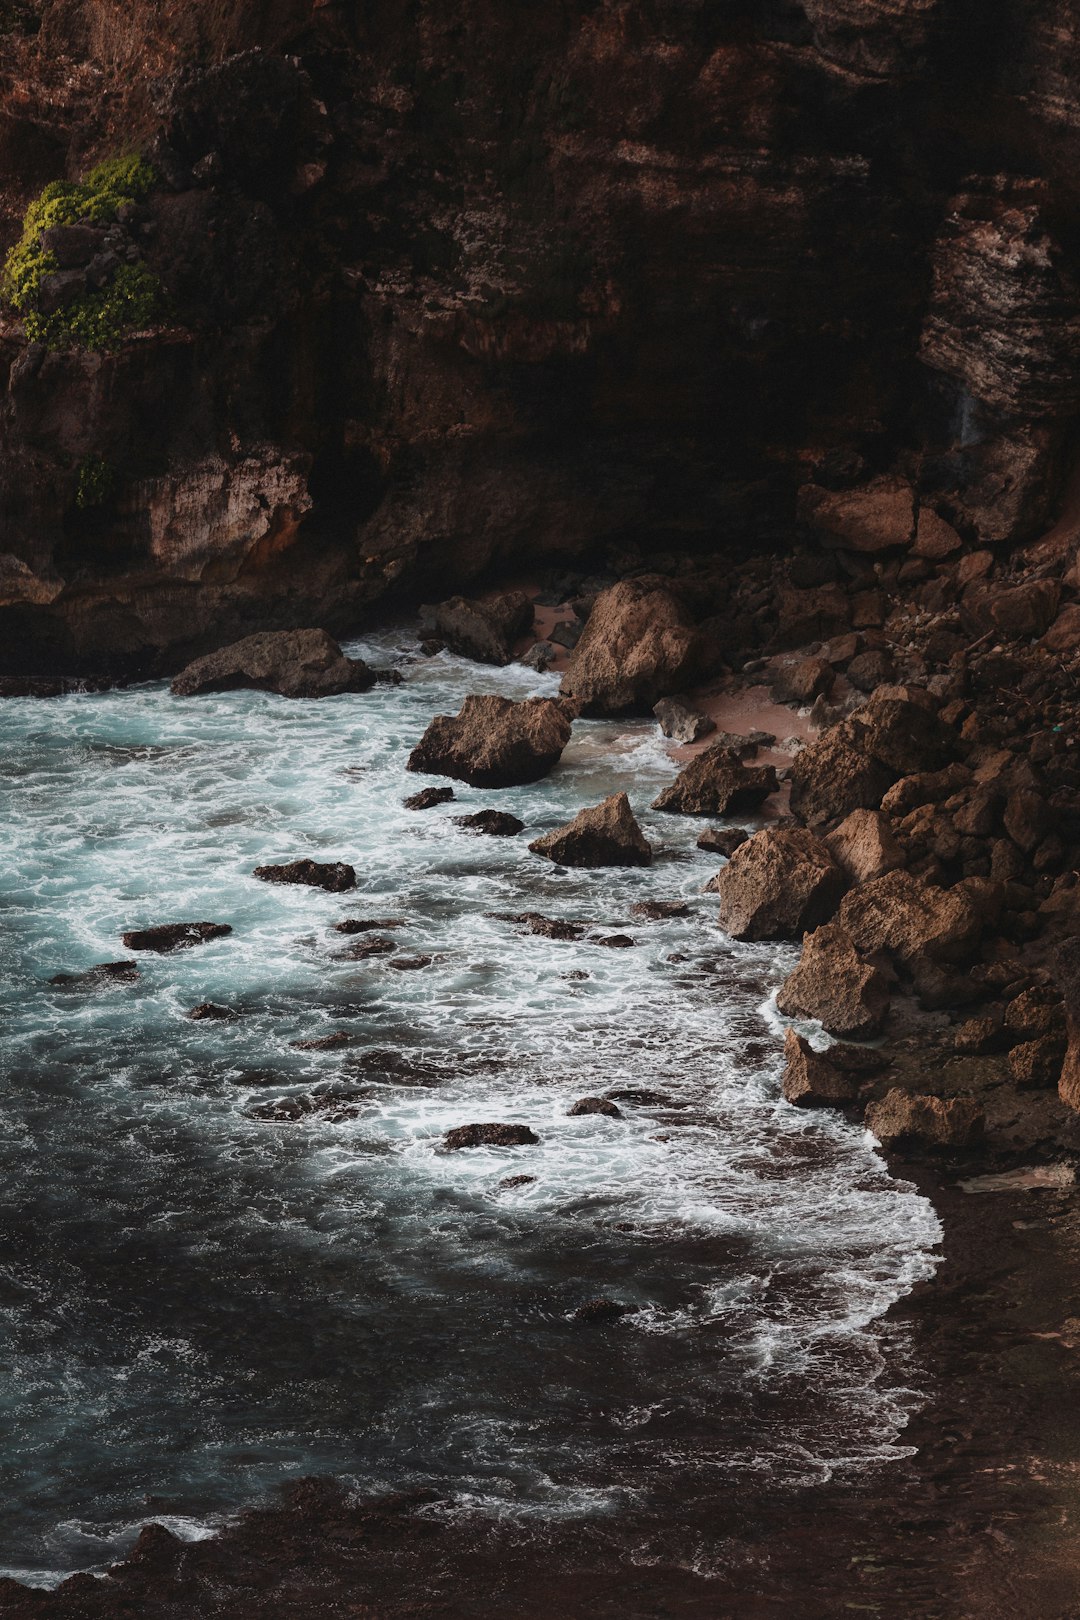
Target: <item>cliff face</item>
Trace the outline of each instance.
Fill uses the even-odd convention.
[[[510,0],[374,0],[362,9],[339,0],[191,1],[29,0],[1,8],[0,190],[9,241],[40,186],[135,144],[153,159],[160,182],[127,228],[170,296],[163,323],[106,354],[28,346],[18,321],[1,328],[0,668],[172,668],[187,654],[259,626],[316,622],[342,631],[381,601],[573,556],[626,565],[670,551],[783,548],[799,535],[795,492],[813,476],[834,488],[899,473],[968,538],[1003,548],[1033,538],[1054,508],[1068,461],[1080,378],[1080,2],[975,5],[969,0],[566,0],[538,9]],[[109,468],[108,499],[79,504],[80,475],[91,459]]]

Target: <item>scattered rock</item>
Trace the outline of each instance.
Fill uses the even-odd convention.
[[[586,924],[548,918],[536,912],[527,912],[519,914],[489,913],[495,919],[523,925],[530,933],[560,941],[576,941],[582,938]]]
[[[783,1078],[783,1093],[786,1101],[799,1106],[841,1106],[856,1100],[859,1091],[855,1077],[833,1066],[828,1055],[815,1052],[807,1041],[789,1027],[785,1037],[785,1068]]]
[[[984,1112],[975,1098],[966,1096],[948,1098],[919,1094],[897,1087],[889,1090],[883,1099],[870,1103],[865,1114],[865,1125],[885,1147],[904,1141],[937,1147],[969,1147],[981,1137],[984,1127]]]
[[[611,1089],[606,1095],[608,1099],[617,1102],[625,1102],[640,1106],[666,1106],[671,1104],[672,1099],[668,1094],[645,1088],[624,1087]]]
[[[129,931],[122,934],[122,941],[126,949],[164,953],[193,947],[205,942],[230,935],[233,928],[229,925],[207,922],[184,922],[155,926],[145,929]]]
[[[502,1178],[498,1184],[499,1188],[510,1189],[534,1183],[539,1179],[534,1175],[522,1174]]]
[[[671,901],[649,900],[633,903],[630,909],[633,916],[649,920],[662,920],[688,916],[691,910],[685,901]]]
[[[616,1118],[622,1118],[621,1111],[613,1100],[601,1097],[586,1097],[574,1103],[568,1110],[568,1115],[572,1117],[591,1115],[599,1115]]]
[[[868,809],[855,809],[824,839],[834,858],[852,885],[870,881],[904,865],[904,855],[893,833],[887,818],[877,811]]]
[[[591,942],[601,946],[613,948],[632,948],[636,946],[636,941],[629,936],[622,934],[615,934],[607,936],[596,936]]]
[[[497,695],[468,695],[457,717],[436,715],[407,761],[409,771],[450,776],[484,789],[529,784],[546,776],[558,761],[571,737],[571,719],[566,705],[556,699],[534,698],[516,702]]]
[[[882,649],[871,649],[860,654],[850,661],[846,671],[848,679],[857,690],[867,693],[871,693],[880,686],[891,683],[895,678],[895,666],[890,656]]]
[[[455,796],[453,788],[448,787],[428,787],[403,800],[403,808],[416,811],[425,810],[454,800]]]
[[[666,698],[655,704],[652,711],[664,736],[678,743],[686,745],[695,743],[716,730],[715,722],[707,715],[676,698]]]
[[[485,809],[470,815],[454,818],[457,825],[477,833],[495,836],[515,836],[524,830],[524,822],[514,815],[492,809]]]
[[[774,702],[783,704],[810,705],[817,696],[829,694],[835,678],[832,666],[826,659],[819,657],[807,657],[796,662],[783,665],[775,671],[770,688],[770,694]]]
[[[848,814],[853,808],[878,808],[886,791],[900,777],[940,768],[951,745],[949,733],[932,710],[907,698],[891,695],[896,689],[886,688],[875,693],[864,706],[802,750],[791,766],[791,807],[794,814],[813,826]]]
[[[60,973],[47,980],[50,985],[62,988],[75,988],[91,990],[117,983],[130,983],[139,979],[140,971],[136,963],[129,961],[118,961],[97,964],[77,974]]]
[[[713,744],[689,763],[653,803],[653,808],[679,814],[722,816],[730,813],[757,809],[769,795],[777,791],[778,783],[775,768],[771,765],[748,766],[743,764],[736,753],[720,744]]]
[[[1049,986],[1033,986],[1019,993],[1008,1005],[1004,1017],[1005,1028],[1015,1037],[1030,1040],[1051,1035],[1065,1038],[1065,1015],[1060,993]]]
[[[388,965],[396,970],[403,971],[411,971],[424,969],[430,965],[434,959],[431,955],[420,954],[413,956],[398,956],[391,960]]]
[[[347,935],[351,935],[392,930],[398,928],[408,926],[407,921],[401,918],[364,919],[356,918],[347,918],[333,925],[334,931]]]
[[[584,628],[583,621],[576,619],[557,622],[549,634],[549,641],[568,650],[573,650],[577,645]]]
[[[977,908],[960,886],[950,889],[936,888],[905,871],[894,871],[851,890],[840,905],[839,920],[857,948],[866,951],[887,950],[902,963],[911,966],[923,953],[936,960],[953,960],[967,956],[982,930]]]
[[[749,838],[749,833],[744,828],[708,828],[698,837],[696,847],[706,852],[718,854],[729,859]]]
[[[356,885],[355,869],[347,863],[320,863],[305,858],[288,863],[259,866],[253,870],[253,876],[264,882],[282,885],[303,885],[319,888],[328,892],[338,893],[353,889]]]
[[[954,1048],[958,1053],[972,1055],[985,1055],[1001,1048],[1004,1043],[1003,1021],[1000,1016],[986,1015],[967,1019],[957,1027],[953,1040]]]
[[[485,1146],[502,1147],[525,1145],[536,1145],[540,1140],[530,1128],[517,1124],[493,1123],[474,1123],[453,1128],[445,1134],[443,1146],[448,1150],[455,1150]]]
[[[613,1322],[629,1313],[630,1307],[619,1302],[605,1298],[595,1298],[584,1303],[574,1311],[574,1320],[585,1325],[600,1325]]]
[[[260,632],[193,661],[172,681],[171,690],[175,696],[199,695],[238,689],[262,690],[293,698],[313,698],[368,691],[374,684],[377,676],[364,661],[347,659],[337,642],[323,630]]]
[[[290,1043],[294,1049],[302,1051],[317,1051],[336,1050],[354,1044],[357,1038],[353,1033],[346,1031],[336,1031],[324,1036]]]
[[[665,582],[654,579],[629,579],[599,593],[561,684],[562,694],[575,698],[586,715],[610,715],[649,712],[661,698],[691,686],[698,669],[699,637],[687,611]]]
[[[510,592],[486,601],[470,600],[458,595],[438,604],[422,605],[420,609],[421,631],[424,636],[438,638],[455,654],[484,663],[506,666],[512,659],[512,643],[532,631],[534,612],[532,600],[524,592]]]
[[[911,549],[911,555],[929,561],[939,562],[962,549],[962,540],[953,527],[929,507],[922,507],[919,512],[915,541]]]
[[[653,849],[644,837],[632,812],[627,795],[623,792],[610,796],[599,805],[582,810],[572,822],[533,841],[529,846],[531,851],[563,865],[575,867],[624,866],[644,866],[651,863]]]
[[[775,1002],[784,1017],[818,1019],[826,1031],[835,1036],[862,1038],[879,1033],[890,1005],[889,985],[880,969],[862,959],[846,931],[836,922],[827,923],[805,937],[800,962],[781,988]]]
[[[391,954],[399,949],[398,943],[385,935],[377,934],[367,934],[338,955],[337,960],[348,961],[364,960],[372,957]]]
[[[234,1009],[210,1002],[206,1002],[198,1005],[190,1010],[187,1015],[191,1019],[197,1021],[234,1021],[240,1016]]]
[[[714,882],[720,898],[719,925],[735,938],[745,940],[796,938],[830,917],[846,887],[844,875],[825,844],[805,828],[766,828],[739,846]]]

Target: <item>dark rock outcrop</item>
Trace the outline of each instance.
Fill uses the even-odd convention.
[[[608,1098],[596,1097],[586,1097],[575,1102],[568,1110],[568,1115],[572,1117],[592,1115],[598,1115],[615,1118],[622,1117],[621,1112],[616,1103]]]
[[[734,750],[718,742],[705,750],[688,764],[669,787],[663,790],[653,803],[653,808],[679,814],[718,816],[757,809],[770,794],[777,791],[778,783],[775,768],[770,765],[745,765]]]
[[[175,677],[170,688],[175,696],[190,696],[239,689],[263,690],[292,698],[318,698],[350,692],[364,693],[375,683],[376,675],[362,660],[347,659],[338,644],[323,630],[260,632],[196,660]]]
[[[826,845],[805,828],[765,828],[737,848],[714,882],[720,900],[719,925],[736,939],[753,940],[797,938],[806,930],[826,921],[839,903],[847,882]]]
[[[623,792],[611,796],[598,805],[584,809],[569,823],[533,841],[529,849],[561,865],[579,867],[626,866],[645,866],[652,862],[652,848],[642,833],[630,807],[628,796]]]
[[[347,863],[320,863],[308,858],[303,858],[289,863],[263,865],[254,869],[253,876],[267,883],[286,885],[304,885],[318,888],[334,893],[346,892],[356,887],[355,869]]]
[[[123,933],[121,937],[125,948],[132,950],[165,953],[193,947],[208,941],[224,937],[233,933],[230,925],[202,921],[165,924]]]
[[[414,811],[425,810],[454,800],[455,796],[453,788],[448,787],[428,787],[403,800],[403,807]]]
[[[495,836],[515,836],[524,830],[525,823],[512,814],[491,809],[485,809],[470,815],[455,818],[456,824],[474,833]]]
[[[455,1150],[485,1146],[501,1147],[535,1145],[539,1142],[539,1138],[529,1127],[517,1124],[493,1123],[475,1123],[454,1128],[446,1133],[443,1144],[446,1149]]]
[[[421,632],[426,637],[440,640],[452,653],[484,663],[506,665],[511,661],[514,642],[531,632],[535,612],[530,598],[524,592],[509,592],[487,600],[470,600],[458,595],[438,604],[422,606],[420,610]]]
[[[135,962],[121,961],[97,964],[77,974],[59,973],[47,980],[50,985],[61,988],[94,990],[108,987],[118,983],[130,983],[139,979],[140,973]]]
[[[497,788],[528,784],[547,775],[561,756],[571,736],[571,720],[565,704],[555,699],[533,698],[518,702],[494,695],[469,695],[456,717],[436,715],[408,759],[408,771],[450,776],[480,788]]]

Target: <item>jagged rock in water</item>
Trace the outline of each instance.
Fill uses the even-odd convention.
[[[210,1002],[204,1002],[189,1010],[187,1017],[195,1021],[215,1021],[219,1022],[234,1021],[240,1016],[233,1008]]]
[[[804,1107],[843,1106],[857,1099],[858,1083],[855,1076],[836,1067],[829,1061],[829,1053],[817,1053],[805,1039],[789,1028],[785,1036],[785,1067],[782,1081],[783,1095],[788,1102]]]
[[[532,601],[524,592],[509,592],[487,600],[471,600],[459,595],[439,603],[420,606],[421,633],[427,638],[440,640],[455,654],[481,662],[503,666],[511,662],[513,643],[532,631],[534,612]]]
[[[371,689],[377,677],[365,662],[346,658],[337,642],[323,630],[311,629],[275,632],[260,632],[193,661],[173,679],[171,689],[175,696],[188,696],[248,688],[272,692],[291,698],[317,698],[350,692],[361,693]]]
[[[879,967],[863,960],[846,932],[838,922],[829,922],[805,937],[800,961],[776,994],[777,1007],[784,1017],[818,1019],[829,1034],[842,1037],[867,1037],[879,1033],[890,1005],[889,985]]]
[[[475,833],[501,837],[508,836],[515,836],[524,830],[525,823],[512,814],[491,809],[485,809],[470,815],[453,818],[456,824]]]
[[[558,919],[548,918],[536,912],[526,912],[518,914],[492,913],[496,919],[515,923],[524,926],[530,933],[560,941],[579,941],[583,936],[586,924]]]
[[[720,898],[719,925],[736,939],[754,940],[795,938],[831,917],[846,886],[846,879],[825,844],[804,828],[765,828],[737,848],[714,882]]]
[[[690,762],[669,787],[662,791],[653,803],[653,808],[679,814],[717,816],[758,808],[769,795],[778,789],[777,775],[773,765],[745,765],[734,751],[721,744],[714,744]]]
[[[319,888],[332,893],[346,892],[356,886],[355,869],[347,863],[319,863],[306,857],[290,863],[263,865],[254,869],[253,876],[264,882],[283,885],[304,885]]]
[[[934,1147],[970,1147],[982,1137],[985,1122],[983,1110],[975,1098],[966,1096],[947,1098],[916,1093],[895,1086],[881,1099],[868,1105],[865,1115],[865,1125],[884,1146],[907,1142]]]
[[[136,964],[127,960],[97,964],[77,974],[59,973],[48,979],[48,984],[61,988],[94,990],[118,983],[129,983],[138,980],[140,973]]]
[[[614,1300],[602,1297],[583,1302],[574,1312],[574,1320],[585,1325],[598,1326],[614,1322],[630,1312],[631,1307]]]
[[[729,859],[739,847],[746,842],[750,835],[744,828],[708,828],[700,835],[696,842],[696,847],[706,852],[717,854]]]
[[[411,971],[420,970],[430,966],[434,958],[426,953],[412,956],[395,956],[389,961],[388,966],[399,971]]]
[[[647,714],[662,697],[691,685],[698,668],[700,638],[685,608],[663,580],[627,580],[599,594],[559,688],[578,702],[582,713],[593,715]]]
[[[469,695],[456,717],[436,715],[410,756],[406,768],[411,771],[450,776],[480,788],[497,788],[529,784],[547,775],[560,758],[571,736],[571,719],[566,705],[557,699],[533,698],[518,702],[494,695]]]
[[[492,1123],[474,1123],[453,1128],[445,1134],[443,1146],[450,1151],[485,1146],[501,1147],[531,1145],[536,1145],[540,1139],[529,1127],[518,1124]]]
[[[653,712],[664,736],[680,744],[693,744],[716,730],[716,724],[708,715],[684,702],[673,698],[665,698],[653,706]]]
[[[448,787],[428,787],[403,800],[403,808],[415,811],[425,810],[454,800],[455,796],[453,788]]]
[[[529,846],[530,850],[562,865],[578,867],[621,866],[645,866],[652,862],[652,849],[634,817],[625,792],[612,795],[597,806],[584,809],[570,823],[535,840]]]
[[[386,931],[407,926],[407,920],[402,918],[379,918],[375,919],[347,918],[333,925],[335,931],[347,935]]]
[[[165,924],[122,933],[122,940],[126,949],[164,953],[193,947],[208,941],[224,937],[233,933],[230,925],[202,921]]]
[[[610,1099],[601,1097],[586,1097],[574,1103],[567,1111],[570,1117],[597,1115],[615,1118],[622,1118],[621,1111],[615,1102]]]

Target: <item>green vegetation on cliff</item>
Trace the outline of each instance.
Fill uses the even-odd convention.
[[[24,317],[27,339],[46,343],[51,348],[74,346],[95,349],[111,347],[126,333],[147,325],[161,306],[162,290],[158,279],[143,263],[117,262],[106,271],[103,285],[78,284],[78,270],[69,296],[57,308],[43,308],[50,278],[61,274],[61,266],[46,242],[47,233],[59,226],[104,226],[120,218],[121,210],[137,204],[153,186],[156,177],[151,166],[135,154],[108,159],[96,165],[82,181],[57,181],[50,183],[27,209],[20,238],[5,259],[2,282],[3,297]]]

